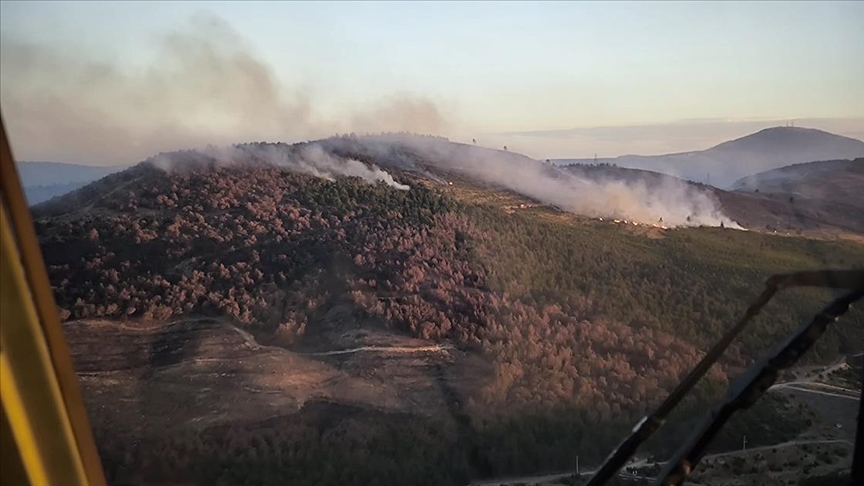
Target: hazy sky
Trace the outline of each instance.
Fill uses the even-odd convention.
[[[113,2],[4,2],[0,3],[0,103],[17,158],[104,164],[134,162],[161,150],[256,140],[297,140],[346,131],[407,130],[437,133],[489,145],[502,145],[539,157],[581,156],[671,152],[703,148],[786,120],[864,139],[864,2],[608,2],[346,3]]]

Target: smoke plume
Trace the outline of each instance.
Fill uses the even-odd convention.
[[[12,144],[18,160],[52,160],[101,165],[118,165],[140,161],[152,154],[212,144],[225,145],[252,140],[303,140],[323,137],[335,133],[399,129],[440,132],[447,123],[435,103],[402,93],[336,116],[323,116],[307,88],[287,86],[227,22],[209,15],[198,15],[177,30],[165,33],[157,39],[152,60],[139,68],[124,67],[114,61],[95,58],[95,54],[69,46],[48,46],[3,35],[0,44],[0,100]]]
[[[307,171],[314,175],[331,179],[335,175],[340,175],[358,177],[371,183],[382,182],[396,189],[403,190],[410,190],[409,186],[396,182],[390,174],[378,167],[368,166],[362,162],[349,158],[339,158],[325,152],[320,145],[313,144],[303,148],[298,159],[289,160],[286,164],[280,164],[285,167],[292,168],[302,172]]]
[[[339,177],[357,177],[371,184],[382,182],[398,190],[410,190],[409,186],[396,181],[392,175],[378,167],[349,157],[343,157],[326,152],[319,144],[288,145],[283,143],[275,144],[256,143],[224,147],[209,146],[204,149],[165,153],[149,158],[147,162],[164,171],[181,171],[193,169],[200,166],[230,166],[256,164],[272,165],[294,172],[306,174],[332,181]]]

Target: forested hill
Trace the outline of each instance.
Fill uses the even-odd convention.
[[[853,243],[806,240],[716,228],[669,230],[651,238],[608,224],[574,217],[549,207],[529,207],[523,211],[504,211],[497,198],[518,196],[460,179],[452,185],[431,180],[418,171],[394,171],[391,179],[368,180],[369,172],[357,177],[301,173],[258,160],[224,165],[205,161],[166,171],[151,162],[108,177],[35,210],[36,228],[64,321],[107,317],[113,321],[170,320],[185,316],[221,316],[255,335],[260,342],[293,350],[320,349],[322,332],[354,326],[450,344],[492,367],[481,387],[454,392],[449,411],[462,429],[456,446],[441,437],[429,441],[461,457],[436,469],[454,472],[437,482],[455,484],[456,478],[569,466],[572,441],[580,442],[587,458],[599,459],[632,421],[660,398],[745,308],[771,273],[864,263],[864,247]],[[771,316],[758,319],[712,377],[714,387],[701,393],[715,397],[725,379],[818,309],[823,295],[817,292],[788,292],[766,310]],[[864,320],[858,310],[830,330],[807,359],[828,360],[864,346]],[[365,462],[345,443],[345,450],[327,460]],[[417,464],[438,459],[420,454],[405,459],[403,474]],[[584,432],[555,439],[542,439],[561,427]],[[129,462],[133,456],[107,451],[110,461]],[[207,471],[197,462],[190,471]]]

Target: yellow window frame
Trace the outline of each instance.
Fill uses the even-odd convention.
[[[32,222],[9,145],[3,121],[0,116],[0,401],[3,405],[0,423],[0,474],[4,484],[42,486],[102,486],[106,484],[87,415]]]

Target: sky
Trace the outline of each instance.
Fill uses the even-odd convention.
[[[695,150],[788,122],[864,139],[864,2],[431,2],[427,3],[295,2],[1,2],[0,7],[0,107],[17,158],[108,165],[133,163],[161,151],[260,140],[296,141],[349,132],[406,131],[438,134],[483,145],[509,148],[538,158],[612,156],[631,153],[650,154]]]

